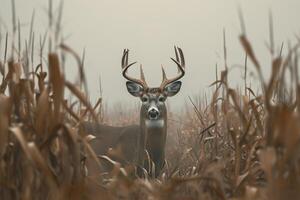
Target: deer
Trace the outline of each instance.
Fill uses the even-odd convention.
[[[162,66],[162,81],[159,87],[149,87],[146,82],[142,66],[140,66],[140,78],[135,78],[128,75],[128,69],[138,62],[133,62],[129,64],[128,60],[129,54],[129,49],[124,49],[121,64],[123,77],[127,80],[126,87],[129,94],[140,99],[141,100],[140,117],[140,123],[137,125],[131,125],[123,127],[115,127],[93,122],[86,122],[82,123],[82,129],[87,133],[94,135],[95,139],[90,142],[91,147],[97,155],[105,155],[123,164],[129,163],[135,165],[137,168],[137,175],[141,177],[145,169],[151,177],[158,177],[163,169],[165,162],[165,151],[167,131],[167,121],[168,121],[166,104],[165,103],[167,98],[175,96],[180,91],[182,83],[180,80],[185,74],[185,61],[182,49],[178,47],[174,47],[176,57],[171,59],[177,66],[178,70],[178,74],[173,78],[168,79],[164,69]]]

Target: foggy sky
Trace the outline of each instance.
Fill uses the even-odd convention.
[[[64,34],[67,38],[66,43],[81,54],[84,48],[86,52],[85,66],[91,98],[96,99],[99,95],[99,76],[101,76],[104,99],[111,105],[116,102],[133,102],[134,98],[127,93],[125,86],[125,81],[121,74],[120,61],[124,47],[130,49],[129,59],[143,64],[146,78],[150,86],[159,86],[161,79],[161,63],[166,68],[168,76],[174,76],[176,72],[175,66],[169,58],[174,56],[173,46],[177,45],[183,49],[186,60],[186,75],[183,79],[183,86],[180,94],[172,98],[171,104],[180,105],[187,100],[187,96],[202,93],[209,90],[208,86],[215,80],[215,65],[219,65],[219,70],[223,69],[223,28],[226,32],[228,55],[228,60],[231,65],[243,63],[245,56],[239,44],[238,37],[241,32],[237,9],[239,4],[242,8],[249,38],[253,45],[256,53],[263,64],[265,73],[268,73],[270,57],[267,51],[265,43],[269,41],[268,24],[269,11],[273,12],[275,38],[278,48],[282,42],[286,42],[300,32],[300,0],[295,0],[169,0],[64,0],[63,27]],[[47,16],[46,12],[48,0],[16,0],[17,15],[21,22],[25,35],[29,28],[30,18],[34,8],[36,11],[35,32],[43,32],[47,27]],[[0,19],[2,33],[11,27],[11,0],[0,0]],[[241,73],[235,69],[229,78],[233,80],[233,84],[242,80]],[[73,81],[76,67],[70,64],[66,69],[69,79]]]

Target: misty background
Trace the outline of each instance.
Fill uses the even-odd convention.
[[[168,77],[175,76],[177,71],[175,65],[170,59],[174,54],[173,46],[176,45],[182,48],[186,59],[186,76],[182,79],[183,85],[181,92],[170,100],[171,107],[181,106],[188,101],[188,96],[201,95],[210,91],[209,85],[215,81],[215,69],[217,64],[219,72],[224,69],[223,46],[223,30],[226,30],[227,49],[229,65],[243,64],[245,56],[238,39],[241,30],[238,14],[238,7],[240,6],[244,16],[248,36],[253,45],[255,52],[261,62],[266,78],[270,67],[270,57],[266,45],[269,41],[269,15],[271,11],[273,16],[276,48],[279,51],[282,42],[288,44],[289,40],[296,40],[295,36],[300,34],[300,27],[299,23],[300,15],[300,0],[184,0],[153,0],[149,1],[135,0],[63,0],[64,6],[62,24],[62,31],[65,37],[65,43],[81,54],[85,48],[86,53],[85,62],[85,68],[89,91],[92,101],[96,100],[100,96],[99,83],[99,77],[101,77],[104,101],[111,107],[118,102],[130,103],[139,101],[126,93],[125,80],[122,76],[120,63],[122,54],[124,48],[130,48],[129,60],[142,63],[148,85],[155,87],[159,86],[162,78],[161,65],[165,67]],[[47,6],[48,8],[48,0],[15,0],[17,15],[22,27],[22,37],[28,37],[31,17],[34,9],[35,13],[34,31],[36,35],[43,35],[48,26]],[[11,34],[11,0],[0,0],[0,31],[4,35],[8,30]],[[233,68],[229,75],[232,87],[242,84],[243,72],[238,68]],[[66,68],[67,78],[72,81],[76,79],[77,68],[73,62],[69,62]],[[59,2],[54,0],[54,11],[57,15]],[[258,84],[255,77],[249,78],[249,84]],[[131,72],[133,76],[138,76],[138,65]],[[255,69],[251,68],[249,74]],[[73,60],[70,56],[67,60]],[[37,48],[36,56],[39,53]]]

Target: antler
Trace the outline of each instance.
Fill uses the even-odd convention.
[[[130,64],[128,64],[128,59],[129,49],[124,49],[122,59],[122,73],[123,77],[130,81],[140,84],[144,89],[147,89],[148,87],[147,82],[146,84],[145,78],[142,67],[142,65],[140,65],[140,70],[141,78],[139,79],[133,78],[128,76],[127,74],[127,70],[133,65],[137,63],[138,62],[134,62]]]
[[[176,61],[174,58],[171,58],[176,64],[178,68],[178,72],[180,72],[177,76],[171,79],[167,79],[165,71],[163,67],[162,68],[163,79],[161,84],[160,86],[161,90],[163,90],[165,86],[182,78],[185,74],[185,61],[183,53],[181,49],[181,48],[174,46],[175,53],[176,57]],[[179,57],[180,55],[180,59]]]

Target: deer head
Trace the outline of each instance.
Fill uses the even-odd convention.
[[[179,74],[175,77],[170,79],[167,78],[164,68],[162,66],[162,71],[163,79],[160,87],[148,87],[148,84],[146,82],[142,67],[140,65],[140,71],[141,77],[138,79],[128,76],[127,72],[129,68],[137,62],[134,62],[128,65],[128,56],[129,50],[127,49],[124,50],[122,60],[122,73],[124,77],[128,80],[126,84],[128,92],[135,97],[139,97],[142,103],[141,110],[141,117],[148,122],[147,125],[151,127],[152,126],[162,126],[164,124],[154,123],[164,118],[166,114],[165,100],[169,97],[176,95],[179,91],[182,83],[178,80],[184,76],[185,72],[185,62],[183,53],[181,49],[175,46],[175,51],[176,59],[171,58],[175,63],[177,65]]]

